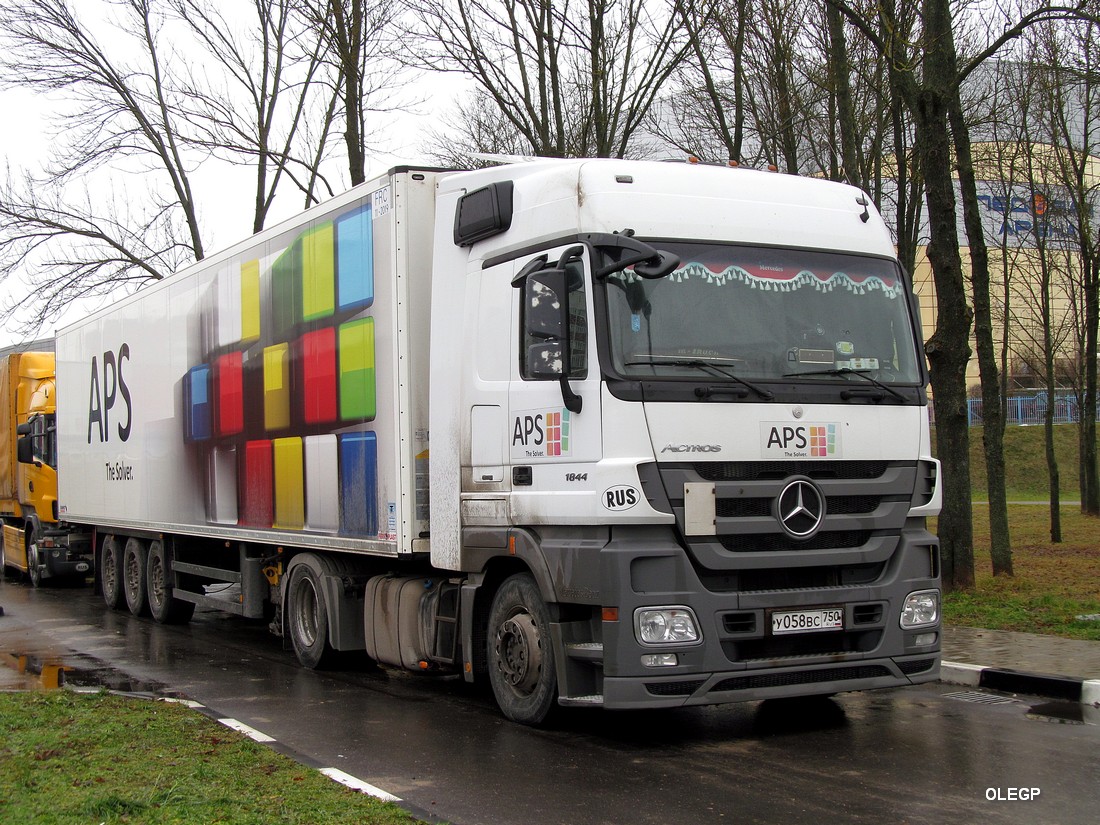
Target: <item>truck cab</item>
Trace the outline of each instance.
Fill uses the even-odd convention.
[[[5,435],[8,453],[3,480],[5,496],[0,503],[4,521],[3,564],[27,575],[34,587],[49,579],[81,577],[91,569],[90,533],[74,528],[61,520],[58,498],[58,462],[54,354],[46,352],[26,352],[9,355],[5,360],[3,372]]]
[[[467,672],[486,669],[505,713],[526,722],[548,708],[541,682],[551,670],[560,703],[614,708],[678,706],[902,685],[937,679],[939,663],[939,549],[924,520],[939,509],[938,463],[931,457],[925,372],[915,300],[884,225],[860,191],[840,184],[755,171],[671,163],[557,161],[445,178],[439,183],[439,213],[456,215],[454,229],[437,235],[432,316],[432,561],[436,567],[464,571],[491,589],[517,574],[536,586],[546,610],[510,593],[503,608],[490,609],[488,663],[468,662]],[[461,478],[461,495],[448,496],[445,477]]]

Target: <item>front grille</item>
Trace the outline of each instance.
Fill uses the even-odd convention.
[[[700,578],[705,588],[711,592],[750,592],[847,587],[870,584],[880,579],[885,567],[884,562],[858,565],[810,567],[788,567],[742,570],[735,573],[713,575],[704,573]]]
[[[646,486],[646,496],[663,512],[671,506],[685,547],[697,549],[695,556],[704,573],[733,573],[747,564],[759,570],[759,561],[742,562],[738,554],[780,554],[813,551],[837,551],[831,563],[859,563],[859,551],[884,550],[904,528],[917,485],[918,463],[901,461],[839,461],[827,460],[719,462],[671,462],[655,465],[661,483]],[[810,479],[824,500],[824,517],[808,540],[792,538],[779,519],[778,499],[794,478]],[[688,485],[704,485],[703,497],[687,499]],[[712,487],[713,510],[708,512],[707,488]],[[776,567],[786,564],[777,558]]]
[[[827,497],[826,511],[831,514],[843,514],[848,515],[873,513],[878,507],[882,500],[882,496],[863,495],[865,496],[833,496]]]
[[[791,538],[784,534],[755,534],[727,535],[720,537],[720,542],[724,549],[733,553],[750,552],[777,552],[843,548],[858,548],[866,544],[871,535],[870,531],[839,531],[837,532],[821,532],[808,541],[799,541]]]
[[[923,659],[896,663],[902,673],[908,676],[930,670],[935,664],[936,659]]]
[[[648,693],[655,696],[687,696],[692,694],[704,684],[704,680],[691,681],[648,683],[645,686]]]
[[[832,479],[873,479],[881,477],[890,465],[885,461],[758,461],[754,462],[696,462],[691,467],[702,480],[717,481],[781,480],[792,476],[801,475],[817,480]]]
[[[724,651],[730,662],[762,661],[804,656],[844,655],[852,653],[873,651],[881,641],[882,634],[880,630],[838,631],[782,636],[771,636],[763,638],[721,642]]]
[[[864,680],[891,676],[889,669],[880,665],[865,665],[861,666],[842,667],[774,674],[763,674],[729,678],[717,684],[711,691],[715,692],[766,688],[849,680]]]

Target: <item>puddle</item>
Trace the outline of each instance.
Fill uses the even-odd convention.
[[[1054,701],[1031,706],[1027,713],[1027,717],[1033,720],[1061,724],[1100,726],[1100,709],[1085,704],[1074,702],[1060,702]]]
[[[53,657],[42,657],[34,654],[12,653],[0,653],[0,664],[8,667],[21,675],[32,677],[44,688],[51,689],[66,687],[88,690],[106,690],[124,693],[145,694],[161,697],[177,696],[178,692],[170,690],[167,685],[157,681],[136,678],[90,657],[78,655],[61,658]]]

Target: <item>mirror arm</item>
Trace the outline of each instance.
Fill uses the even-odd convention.
[[[582,408],[583,398],[574,392],[570,386],[568,377],[564,375],[560,379],[560,383],[563,400],[566,409],[575,414],[579,414]]]

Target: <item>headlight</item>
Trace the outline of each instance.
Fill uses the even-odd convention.
[[[934,625],[939,622],[939,599],[940,595],[938,590],[926,590],[910,593],[905,599],[902,607],[900,626],[904,629],[910,629]]]
[[[655,608],[640,608],[635,611],[635,628],[637,640],[644,645],[692,644],[700,641],[700,635],[695,617],[691,610],[685,607],[659,607]]]

